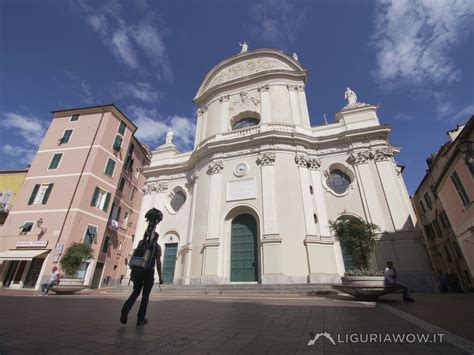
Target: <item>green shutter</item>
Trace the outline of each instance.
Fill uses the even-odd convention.
[[[111,195],[112,194],[108,193],[107,192],[104,205],[103,210],[103,211],[107,212],[107,211],[109,204]]]
[[[107,164],[105,172],[105,174],[109,176],[113,176],[113,173],[115,168],[116,162],[113,160],[109,158]]]
[[[114,142],[113,147],[114,150],[119,151],[121,147],[122,141],[122,137],[119,135],[118,134],[115,138]]]
[[[56,169],[58,166],[62,156],[62,153],[55,153],[51,161],[48,169]]]
[[[31,195],[28,202],[28,205],[32,205],[35,199],[37,194],[40,187],[40,184],[36,184],[34,187]]]
[[[125,123],[123,122],[121,122],[119,128],[118,132],[123,135],[124,135],[126,127]]]
[[[126,178],[122,177],[119,185],[119,191],[122,192],[123,192],[125,184],[125,179]]]
[[[118,209],[116,221],[119,221],[121,213],[121,208],[119,205]]]
[[[99,190],[101,190],[97,187],[95,187],[95,188],[92,200],[91,201],[91,206],[95,206],[98,198]]]
[[[66,130],[64,133],[63,137],[62,138],[62,143],[68,143],[72,133],[72,130]]]
[[[42,204],[46,204],[50,195],[52,189],[54,184],[50,183],[52,184],[49,184],[47,189],[46,190],[44,195],[43,198]]]

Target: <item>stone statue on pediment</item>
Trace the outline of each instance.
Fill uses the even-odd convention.
[[[169,129],[166,135],[166,144],[173,144],[173,140],[174,134],[172,128],[169,128]]]
[[[345,93],[345,99],[348,101],[348,105],[355,105],[357,102],[357,96],[355,92],[348,87],[347,86]]]
[[[248,44],[244,41],[243,43],[239,43],[239,44],[242,48],[240,53],[243,53],[248,51]]]

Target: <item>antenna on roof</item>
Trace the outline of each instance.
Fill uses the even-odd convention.
[[[328,124],[327,118],[325,113],[322,115],[324,116],[324,120],[326,125]]]

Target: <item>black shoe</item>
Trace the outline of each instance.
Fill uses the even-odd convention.
[[[146,319],[142,319],[144,320],[137,320],[137,326],[144,325],[148,323],[148,320]]]
[[[129,313],[123,310],[121,312],[120,322],[123,324],[126,324],[128,319],[127,318],[128,314]]]
[[[404,300],[402,301],[407,302],[414,302],[415,300],[413,298],[407,297],[402,299]]]

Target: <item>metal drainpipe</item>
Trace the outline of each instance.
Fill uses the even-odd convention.
[[[83,174],[90,155],[92,148],[94,144],[104,116],[105,112],[104,108],[102,108],[102,115],[100,119],[99,124],[94,135],[93,140],[89,149],[84,163],[79,177],[76,185],[70,202],[62,225],[61,228],[58,238],[55,245],[55,250],[60,241],[70,210],[73,202],[80,182]]]

